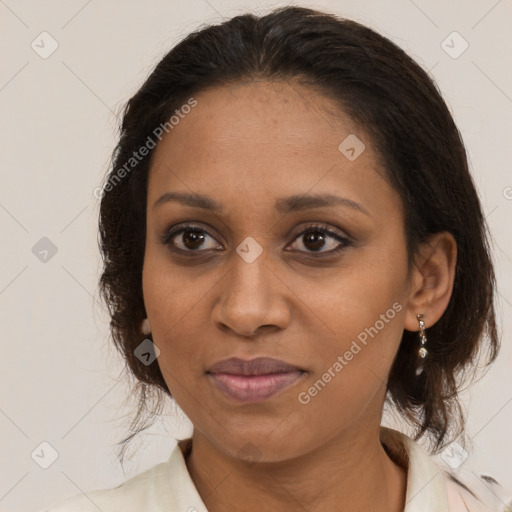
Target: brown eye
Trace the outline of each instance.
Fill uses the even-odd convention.
[[[204,242],[205,236],[200,232],[196,230],[187,230],[182,232],[182,244],[189,249],[195,250],[199,249]]]
[[[331,231],[325,226],[310,226],[303,231],[294,239],[301,242],[299,245],[299,251],[309,253],[313,255],[317,253],[321,255],[331,255],[339,252],[352,244],[351,240]],[[304,248],[303,250],[300,246]]]
[[[210,247],[207,243],[210,238],[212,241],[216,240],[203,229],[193,226],[182,226],[172,230],[164,235],[162,239],[163,244],[170,245],[176,250],[184,252],[205,252],[209,250],[218,248],[218,244],[210,242]]]

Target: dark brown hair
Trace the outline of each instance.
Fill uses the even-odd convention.
[[[218,25],[208,26],[190,34],[166,54],[125,108],[119,141],[112,157],[112,169],[106,178],[100,208],[100,244],[104,265],[99,289],[109,309],[113,340],[124,358],[139,400],[137,414],[130,426],[130,433],[122,442],[121,461],[128,441],[154,422],[169,391],[157,363],[145,366],[133,353],[144,337],[139,331],[145,312],[142,289],[142,273],[145,245],[147,181],[152,152],[126,172],[126,164],[137,150],[145,145],[158,126],[164,125],[178,108],[194,95],[208,88],[249,79],[298,80],[334,100],[368,135],[383,161],[388,179],[401,196],[405,213],[405,228],[409,261],[413,261],[416,248],[432,234],[443,231],[451,232],[457,242],[458,254],[453,292],[447,309],[439,321],[427,329],[429,354],[424,372],[418,378],[415,374],[418,348],[417,333],[405,331],[388,380],[388,400],[415,429],[416,439],[428,432],[436,451],[464,431],[464,417],[457,398],[463,378],[476,368],[480,356],[486,356],[486,365],[494,360],[499,349],[494,310],[495,278],[488,244],[487,229],[476,190],[469,171],[465,149],[459,132],[434,82],[425,71],[394,43],[372,30],[353,21],[305,8],[286,6],[261,17],[250,14],[238,16]]]

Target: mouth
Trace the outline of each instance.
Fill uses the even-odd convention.
[[[280,360],[263,357],[250,360],[234,358],[223,360],[211,367],[206,373],[217,389],[226,396],[239,402],[250,403],[262,401],[271,397],[300,380],[307,372],[303,369]]]

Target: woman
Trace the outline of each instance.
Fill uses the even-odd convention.
[[[444,102],[430,77],[396,45],[363,25],[309,9],[288,6],[261,17],[246,14],[189,35],[164,57],[125,109],[120,138],[101,201],[100,230],[104,268],[100,284],[112,317],[112,337],[138,382],[139,410],[129,439],[144,426],[150,396],[156,390],[159,402],[171,396],[195,425],[191,438],[180,441],[168,460],[115,488],[70,498],[48,509],[52,512],[68,510],[264,511],[373,510],[393,512],[504,510],[504,503],[495,504],[490,479],[464,484],[427,454],[414,439],[381,425],[384,403],[390,403],[415,429],[415,438],[428,437],[434,454],[464,433],[464,420],[457,400],[458,376],[475,368],[478,353],[493,362],[499,347],[493,306],[494,276],[481,207],[469,172],[462,139]]]

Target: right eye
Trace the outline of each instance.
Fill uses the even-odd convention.
[[[188,225],[181,225],[168,231],[163,235],[161,240],[164,245],[170,245],[172,250],[175,250],[179,252],[206,252],[210,250],[217,250],[215,244],[205,248],[204,246],[205,242],[208,238],[215,240],[208,232],[203,229],[196,226],[187,224]]]

